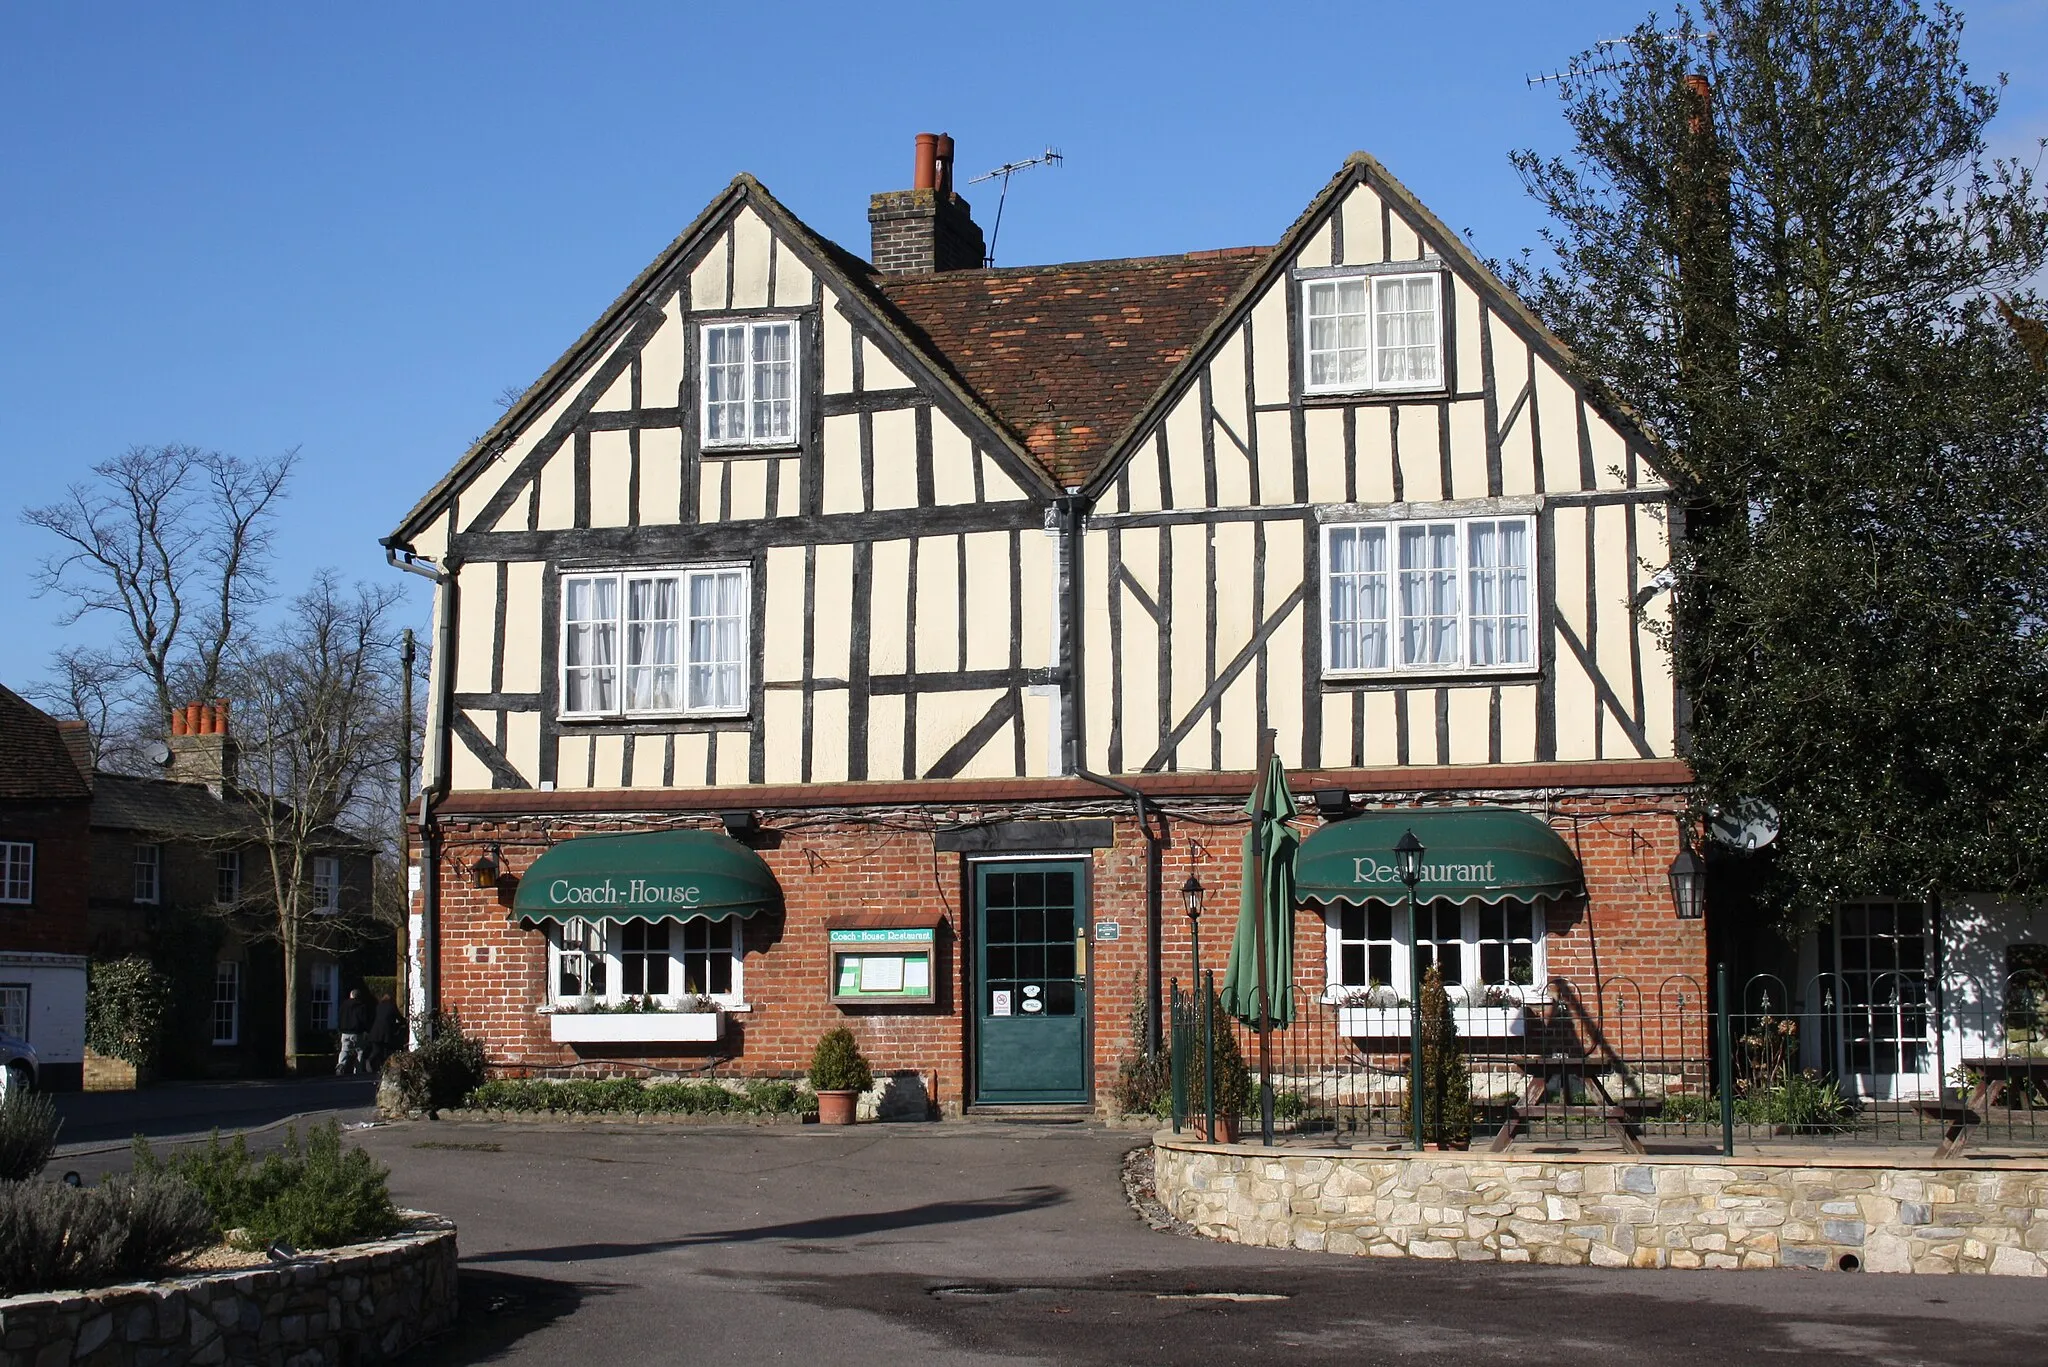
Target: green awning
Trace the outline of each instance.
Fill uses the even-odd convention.
[[[719,921],[760,911],[779,903],[782,890],[763,858],[723,833],[697,829],[648,833],[580,837],[557,844],[541,855],[519,879],[511,914],[515,919],[536,921],[698,919]]]
[[[1415,890],[1418,899],[1489,902],[1570,895],[1581,887],[1581,868],[1570,847],[1541,819],[1528,813],[1493,806],[1375,810],[1319,828],[1302,843],[1297,856],[1296,895],[1302,901],[1400,901],[1407,893],[1398,876],[1393,851],[1404,830],[1412,830],[1424,847],[1422,877]]]

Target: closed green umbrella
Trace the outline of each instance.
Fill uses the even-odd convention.
[[[1244,841],[1239,916],[1220,996],[1227,1013],[1253,1026],[1260,1024],[1258,930],[1262,918],[1265,930],[1265,966],[1269,991],[1269,1020],[1283,1027],[1292,1021],[1293,916],[1295,856],[1298,840],[1286,822],[1296,811],[1281,760],[1275,754],[1266,766],[1264,783],[1253,792],[1244,809],[1253,819]],[[1259,914],[1259,850],[1263,850],[1263,919]]]

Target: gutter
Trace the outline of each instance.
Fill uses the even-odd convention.
[[[1062,707],[1070,774],[1132,800],[1134,816],[1146,841],[1146,1035],[1144,1045],[1147,1056],[1156,1055],[1162,1043],[1162,916],[1163,850],[1168,838],[1164,813],[1160,812],[1160,829],[1155,833],[1150,816],[1156,808],[1141,790],[1123,781],[1089,771],[1083,763],[1082,709],[1080,702],[1082,672],[1081,663],[1081,538],[1090,500],[1072,489],[1054,505],[1064,521],[1062,578],[1065,600],[1061,617],[1060,643],[1068,672]]]
[[[442,844],[435,806],[446,799],[449,789],[448,716],[452,707],[454,604],[456,593],[452,562],[446,556],[441,563],[417,554],[410,544],[390,537],[382,541],[389,566],[429,580],[435,585],[433,639],[429,670],[439,670],[441,687],[428,701],[423,761],[430,761],[422,785],[419,814],[421,834],[421,923],[419,977],[426,1020],[413,1023],[414,1044],[424,1043],[433,1033],[440,1010],[440,883]]]

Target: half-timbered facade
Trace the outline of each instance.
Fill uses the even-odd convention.
[[[1132,1044],[1133,1009],[1228,941],[1194,947],[1175,892],[1190,873],[1231,904],[1241,817],[1262,730],[1332,817],[1359,806],[1503,804],[1538,813],[1572,845],[1583,887],[1519,903],[1517,964],[1664,978],[1701,970],[1702,937],[1673,919],[1664,873],[1677,846],[1679,702],[1657,630],[1672,511],[1651,444],[1573,376],[1565,350],[1471,253],[1369,156],[1354,155],[1274,247],[990,270],[942,140],[920,138],[917,188],[874,196],[872,263],[819,238],[749,176],[737,178],[416,507],[388,542],[394,560],[438,581],[416,978],[484,1034],[501,1067],[795,1070],[822,1029],[850,1020],[876,1063],[938,1106],[1093,1100]],[[1316,991],[1346,983],[1359,902],[1303,905],[1299,980]],[[717,1019],[597,1027],[595,1008],[630,995]],[[744,861],[690,882],[664,859]],[[570,869],[569,845],[599,832],[652,838],[585,846]],[[725,874],[764,893],[705,900]]]

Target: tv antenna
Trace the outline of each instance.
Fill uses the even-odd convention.
[[[1048,147],[1038,156],[1008,163],[989,172],[972,178],[967,183],[971,185],[999,178],[1003,181],[997,210],[984,259],[984,267],[993,267],[996,241],[999,234],[1003,210],[1011,177],[1018,171],[1041,165],[1060,166],[1064,157],[1054,148]]]

